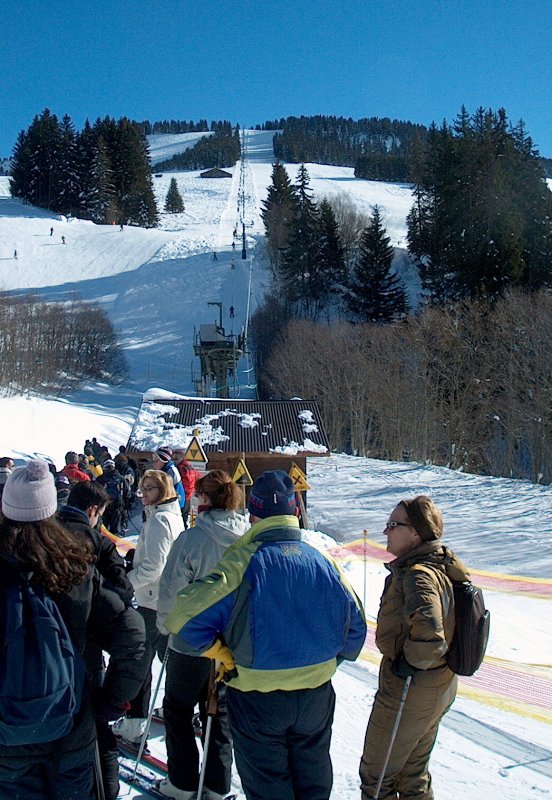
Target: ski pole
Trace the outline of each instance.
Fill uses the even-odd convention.
[[[392,751],[402,715],[412,678],[410,674],[405,680],[398,710],[395,720],[388,749],[384,761],[373,798],[373,800],[378,800],[381,788]]]
[[[132,783],[136,780],[136,776],[139,763],[141,760],[145,747],[150,727],[161,682],[165,669],[169,655],[168,641],[166,648],[161,668],[154,693],[151,699],[150,707],[146,724],[141,740],[131,780]]]
[[[96,791],[98,800],[105,800],[105,794],[102,775],[99,748],[98,741],[96,738],[95,742],[94,763],[95,771]]]
[[[208,716],[204,741],[203,744],[203,755],[199,780],[197,795],[197,800],[201,800],[203,793],[208,752],[213,717],[216,716],[218,710],[217,695],[217,686],[215,678],[217,669],[217,662],[212,659],[209,678],[209,682],[207,702],[207,714]]]

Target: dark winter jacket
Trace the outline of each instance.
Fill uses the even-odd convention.
[[[114,544],[97,530],[91,527],[86,512],[71,506],[66,506],[58,511],[58,516],[62,524],[70,531],[86,536],[92,544],[94,552],[97,558],[96,566],[106,585],[115,590],[127,605],[131,603],[134,591],[126,574],[124,560],[118,553]]]
[[[103,696],[109,705],[120,706],[134,698],[141,687],[144,677],[144,652],[145,630],[142,616],[132,608],[127,607],[117,594],[106,587],[96,568],[92,567],[85,579],[66,594],[53,595],[75,646],[82,654],[86,644],[93,644],[109,653],[110,657],[103,690]],[[81,707],[74,719],[74,724],[70,733],[55,742],[16,746],[0,746],[0,762],[7,758],[13,766],[14,759],[34,763],[36,756],[51,753],[53,757],[89,746],[95,739],[95,724],[89,688],[85,685]]]
[[[355,660],[364,644],[366,625],[360,602],[337,564],[330,558],[302,540],[297,517],[284,515],[262,519],[227,550],[216,568],[208,575],[178,592],[175,605],[164,621],[165,629],[179,636],[199,654],[212,646],[218,634],[222,634],[234,656],[238,674],[229,685],[243,691],[293,690],[315,688],[330,680],[336,669],[338,659]]]

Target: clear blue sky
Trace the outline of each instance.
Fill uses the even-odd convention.
[[[274,0],[23,0],[3,0],[0,15],[0,156],[10,155],[17,134],[46,106],[59,116],[68,113],[79,129],[87,117],[126,115],[135,119],[227,119],[248,126],[281,116],[320,113],[356,117],[385,116],[426,124],[453,119],[463,103],[471,113],[480,105],[496,109],[504,106],[511,121],[525,120],[527,129],[543,155],[552,157],[552,0]]]

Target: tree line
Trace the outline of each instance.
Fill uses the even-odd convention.
[[[234,166],[240,157],[241,150],[239,132],[237,127],[233,132],[228,130],[208,136],[203,137],[193,146],[181,153],[175,155],[170,158],[157,163],[155,169],[160,172],[182,170],[199,170],[217,167],[221,168]]]
[[[35,116],[30,126],[19,134],[12,154],[11,185],[12,195],[32,204],[65,214],[74,214],[97,223],[123,222],[144,227],[154,227],[159,220],[153,191],[147,139],[136,124],[127,118],[116,120],[107,116],[91,125],[87,120],[81,132],[77,131],[68,114],[60,120],[46,108],[41,114]]]
[[[106,313],[100,306],[77,299],[64,303],[45,302],[33,294],[16,295],[0,294],[0,385],[6,394],[32,390],[47,393],[60,393],[76,388],[89,379],[118,385],[126,379],[128,370],[126,361],[116,333]]]
[[[412,168],[415,181],[414,204],[408,218],[408,248],[419,268],[426,300],[441,303],[476,296],[497,297],[513,285],[534,289],[551,286],[552,277],[552,194],[547,186],[537,152],[523,124],[511,125],[503,108],[496,112],[479,108],[472,117],[464,106],[452,125],[432,126],[425,141],[413,154]]]
[[[509,291],[495,303],[487,299],[467,300],[447,308],[428,308],[402,322],[388,325],[369,323],[354,325],[346,322],[320,323],[295,319],[287,326],[270,353],[264,374],[265,390],[270,397],[298,396],[318,400],[333,450],[396,461],[414,460],[477,473],[550,483],[552,479],[552,372],[550,358],[552,343],[552,295],[546,290],[528,293],[518,289]]]
[[[355,176],[377,180],[410,181],[409,160],[414,141],[425,138],[427,131],[425,126],[403,121],[375,117],[356,120],[342,117],[317,115],[313,116],[290,117],[266,122],[264,127],[278,130],[273,139],[275,158],[295,163],[311,162],[355,167]]]

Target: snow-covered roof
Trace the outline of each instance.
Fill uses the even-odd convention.
[[[129,447],[136,451],[151,452],[163,445],[185,450],[196,434],[207,455],[213,451],[229,453],[257,453],[310,456],[330,455],[330,448],[316,402],[299,399],[284,401],[261,401],[226,399],[166,397],[153,398],[151,390],[144,398],[129,440]]]

